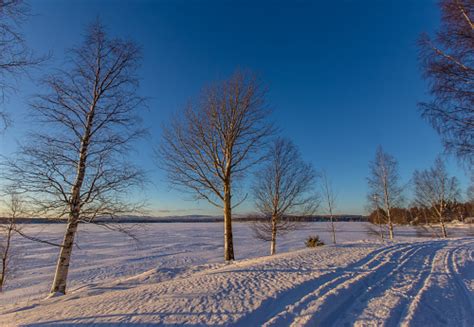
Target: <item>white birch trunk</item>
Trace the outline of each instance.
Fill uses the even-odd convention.
[[[276,217],[274,216],[272,216],[272,229],[271,240],[270,255],[274,255],[276,252],[276,244],[277,226],[276,222],[277,224]]]
[[[79,222],[81,207],[81,189],[84,181],[86,170],[87,156],[91,133],[94,117],[96,101],[94,101],[91,106],[87,119],[87,124],[84,132],[84,136],[82,140],[79,155],[79,159],[76,178],[72,190],[71,195],[70,212],[67,226],[62,245],[56,266],[55,274],[50,293],[50,295],[62,295],[66,294],[66,290],[67,278],[71,259],[71,255],[75,237]]]
[[[78,221],[73,218],[68,222],[62,245],[57,263],[53,282],[50,293],[50,296],[61,295],[67,294],[66,293],[67,278],[70,264],[71,256],[74,240],[78,225]]]

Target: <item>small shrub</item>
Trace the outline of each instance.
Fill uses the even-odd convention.
[[[324,242],[321,241],[318,235],[313,235],[315,236],[309,236],[305,242],[306,247],[315,247],[324,245]]]

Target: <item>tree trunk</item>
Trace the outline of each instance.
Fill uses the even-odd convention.
[[[393,225],[391,217],[391,206],[389,205],[389,201],[387,191],[385,194],[385,202],[386,208],[387,218],[389,233],[389,239],[392,240],[393,240],[394,236]]]
[[[446,225],[445,227],[444,219],[441,218],[440,220],[442,233],[443,238],[447,238],[448,237],[447,234]]]
[[[74,242],[75,234],[77,230],[78,224],[78,219],[72,215],[71,216],[68,222],[66,232],[62,244],[59,257],[57,262],[55,274],[53,284],[50,293],[51,295],[55,295],[59,294],[63,295],[66,294],[66,285],[70,262],[72,250]]]
[[[380,218],[379,208],[377,208],[377,223],[379,227],[379,230],[381,241],[384,242],[384,236],[383,231],[382,222]]]
[[[334,222],[334,220],[332,214],[330,218],[331,222],[332,232],[333,240],[333,244],[336,244],[336,234]]]
[[[91,106],[90,111],[87,117],[87,123],[79,153],[79,159],[76,178],[72,187],[69,218],[60,253],[57,263],[53,284],[50,291],[51,295],[66,294],[66,288],[67,278],[75,235],[78,226],[81,209],[81,188],[85,178],[87,158],[89,144],[91,136],[91,130],[93,123],[95,112],[96,98],[94,98],[94,102]]]
[[[230,182],[226,181],[224,187],[224,257],[226,261],[233,261],[234,259],[233,239],[232,230],[231,202]]]
[[[276,237],[277,233],[276,218],[275,216],[272,216],[272,227],[271,242],[270,255],[274,255],[276,252]]]
[[[393,224],[391,220],[390,215],[389,217],[388,221],[389,220],[388,224],[389,226],[389,236],[390,240],[393,240],[394,236]]]
[[[2,254],[2,267],[0,279],[0,294],[3,290],[3,286],[6,278],[7,270],[8,259],[11,241],[11,238],[13,227],[11,222],[10,225],[7,231],[7,236],[5,241],[6,243],[4,250]]]
[[[387,182],[384,182],[384,192],[385,210],[387,215],[387,219],[389,230],[389,239],[392,240],[393,240],[394,236],[393,226],[391,216],[391,204],[389,198],[388,187]]]

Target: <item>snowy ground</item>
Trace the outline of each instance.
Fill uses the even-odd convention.
[[[129,323],[134,325],[159,324],[165,325],[182,324],[233,324],[242,326],[263,325],[307,325],[336,326],[355,325],[474,326],[474,240],[471,228],[461,227],[449,229],[456,238],[448,240],[421,238],[422,231],[407,227],[398,228],[399,241],[381,246],[364,223],[338,223],[338,235],[344,244],[313,249],[303,249],[304,238],[317,233],[329,244],[330,236],[325,223],[312,223],[280,240],[278,251],[282,253],[274,257],[259,257],[268,253],[268,245],[254,239],[248,224],[236,223],[234,233],[237,262],[227,265],[222,263],[222,223],[199,223],[183,224],[142,224],[135,232],[141,241],[137,244],[122,235],[90,226],[83,227],[78,239],[80,248],[75,248],[70,277],[69,294],[61,298],[39,300],[47,293],[54,269],[57,249],[23,240],[20,251],[28,254],[18,260],[16,275],[0,298],[0,325],[69,325]],[[30,234],[53,240],[59,240],[63,225],[35,225],[26,229]]]

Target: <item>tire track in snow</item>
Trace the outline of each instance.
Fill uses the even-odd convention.
[[[293,304],[301,299],[301,295],[308,293],[320,287],[326,287],[331,283],[340,279],[348,277],[352,272],[363,266],[367,269],[372,269],[379,263],[378,259],[383,259],[386,253],[396,248],[400,248],[404,244],[396,244],[383,247],[372,251],[369,255],[355,263],[345,267],[332,269],[289,290],[279,293],[277,297],[267,298],[258,308],[239,320],[236,324],[238,326],[262,325],[270,320],[277,315],[285,313],[285,308]],[[351,271],[351,273],[346,272]]]
[[[464,247],[470,248],[474,242],[470,239],[461,239],[448,242],[446,247],[439,250],[434,257],[432,263],[429,275],[425,279],[424,283],[407,308],[406,313],[400,324],[401,326],[420,325],[426,325],[435,326],[439,325],[474,326],[472,306],[473,296],[466,287],[459,275],[459,271],[455,259],[455,253]],[[456,299],[455,301],[440,301],[447,298]],[[442,303],[442,308],[436,307],[436,303]],[[450,313],[446,315],[440,314],[443,312]]]
[[[448,252],[447,257],[447,264],[446,266],[448,275],[451,276],[454,283],[458,290],[460,300],[463,299],[462,303],[460,303],[461,310],[463,314],[463,320],[466,322],[466,326],[474,326],[474,320],[472,314],[474,311],[473,296],[466,287],[460,276],[458,268],[456,262],[456,254],[460,248],[456,248]]]
[[[351,306],[345,309],[345,313],[338,317],[334,322],[335,325],[351,324],[358,325],[378,325],[397,326],[404,315],[405,310],[411,299],[423,285],[424,281],[430,273],[430,268],[437,249],[442,247],[443,244],[424,244],[419,247],[409,256],[404,259],[385,276],[379,280],[376,281],[374,285],[369,285],[367,289],[362,291],[361,294]]]
[[[367,300],[371,298],[371,294],[375,292],[386,285],[387,281],[402,269],[420,251],[426,246],[422,242],[388,252],[386,260],[383,260],[381,264],[375,267],[371,271],[360,274],[340,284],[334,285],[328,292],[321,294],[321,297],[308,305],[300,312],[293,322],[293,325],[319,325],[324,326],[337,325],[343,322],[347,315],[352,310],[360,312],[366,305]],[[350,318],[345,320],[351,321]]]
[[[325,298],[331,296],[336,289],[347,287],[353,282],[373,273],[383,266],[389,264],[393,256],[402,256],[411,251],[416,250],[416,245],[410,244],[400,243],[387,246],[374,251],[365,258],[354,264],[341,269],[336,269],[332,272],[323,275],[318,277],[313,280],[280,295],[275,299],[271,299],[257,310],[252,313],[239,323],[240,326],[248,325],[249,323],[261,325],[288,325],[292,322],[309,306],[323,297]],[[303,298],[301,294],[306,294]],[[261,314],[266,312],[266,316]]]
[[[456,280],[460,288],[468,300],[466,303],[469,305],[469,311],[474,312],[474,295],[468,288],[465,283],[460,276],[461,275],[456,259],[457,256],[462,257],[462,254],[459,254],[460,250],[464,250],[470,254],[474,254],[474,250],[472,249],[459,247],[455,249],[452,253],[450,264],[451,273]],[[471,245],[474,244],[474,242],[467,242]]]
[[[268,320],[265,325],[322,325],[320,326],[364,324],[396,326],[403,322],[406,326],[411,320],[406,318],[406,313],[412,304],[411,298],[416,298],[436,269],[438,263],[435,259],[441,251],[448,249],[445,268],[457,290],[456,298],[464,298],[462,305],[466,307],[458,321],[464,321],[466,326],[472,326],[472,296],[457,272],[454,252],[457,248],[448,241],[431,241],[413,244],[409,246],[391,246],[388,251],[380,251],[369,264],[363,265],[354,269],[361,271],[356,275],[349,273],[335,276],[315,289]],[[372,266],[372,272],[364,271],[368,266]],[[457,240],[462,246],[467,244]]]

